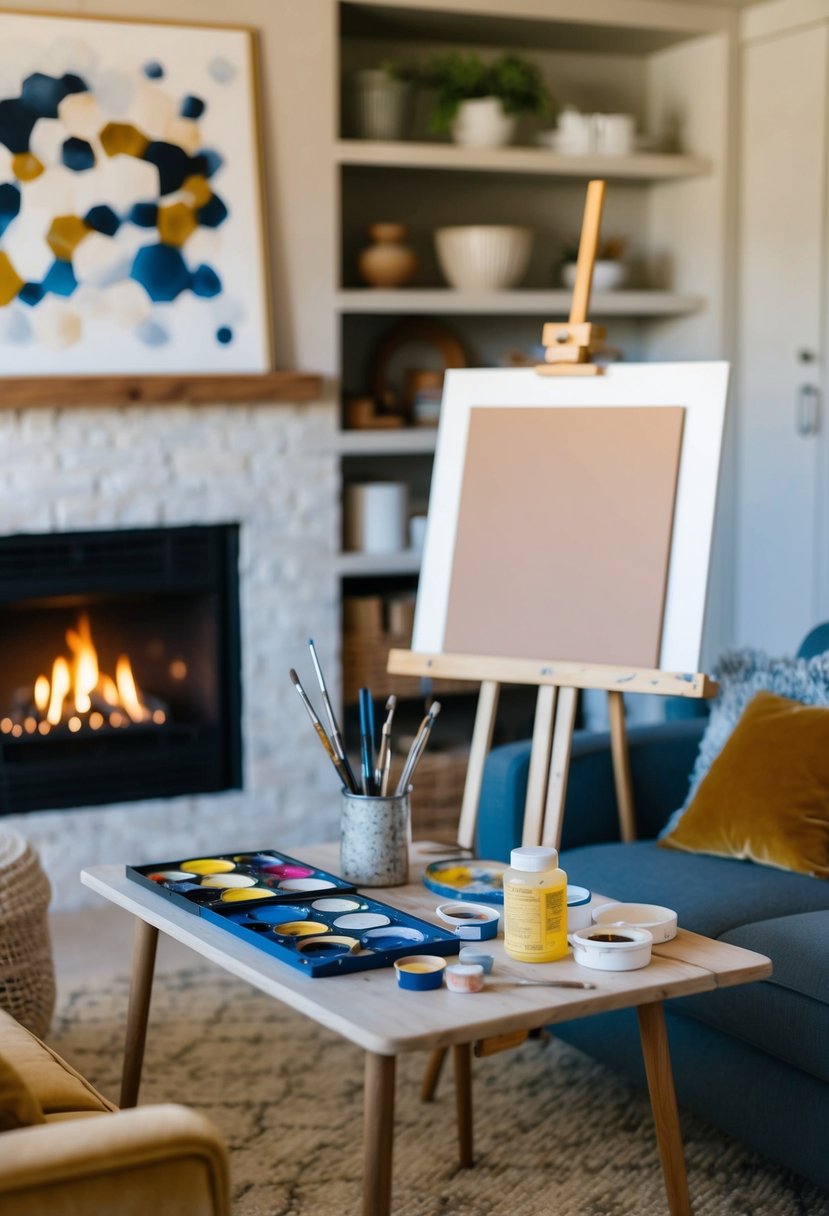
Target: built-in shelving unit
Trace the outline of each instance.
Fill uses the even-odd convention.
[[[507,16],[500,0],[479,0],[473,11],[467,0],[339,0],[340,91],[345,103],[352,71],[390,61],[421,59],[448,47],[492,56],[508,48],[537,62],[558,101],[586,112],[631,112],[642,137],[634,154],[623,156],[564,156],[545,146],[537,123],[521,126],[514,146],[484,149],[457,146],[427,130],[425,98],[419,98],[407,137],[392,141],[356,138],[346,104],[332,152],[339,202],[340,276],[333,303],[339,329],[343,426],[335,441],[344,484],[362,480],[408,480],[413,511],[426,507],[437,428],[345,429],[346,401],[373,392],[372,362],[388,335],[405,322],[442,325],[464,349],[469,366],[500,365],[516,356],[537,359],[543,323],[568,316],[571,293],[559,286],[563,249],[578,235],[587,180],[600,177],[609,182],[602,233],[628,238],[629,278],[622,289],[592,295],[590,315],[608,326],[608,343],[628,359],[698,359],[724,355],[724,264],[729,257],[727,184],[730,40],[734,33],[732,18],[711,6],[683,3],[643,5],[636,0],[594,0],[586,9],[568,0],[515,0]],[[536,238],[526,280],[513,290],[483,293],[447,287],[434,252],[434,231],[442,225],[508,223],[532,227]],[[356,264],[369,224],[382,220],[403,223],[420,264],[416,277],[404,288],[375,289],[361,283]],[[420,554],[406,551],[388,554],[343,553],[337,563],[345,596],[393,596],[416,586]],[[378,650],[388,645],[388,635],[379,635]]]

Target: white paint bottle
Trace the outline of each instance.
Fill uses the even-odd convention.
[[[510,867],[503,875],[504,905],[504,943],[507,954],[518,961],[531,962],[549,962],[564,957],[568,952],[567,931],[567,876],[558,866],[557,849],[543,846],[517,847],[511,851]]]

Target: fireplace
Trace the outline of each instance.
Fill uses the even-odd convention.
[[[237,524],[0,537],[0,814],[86,806],[241,788],[241,702]]]

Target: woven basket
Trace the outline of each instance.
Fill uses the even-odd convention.
[[[0,1006],[38,1037],[44,1037],[48,1031],[55,1005],[55,980],[47,913],[51,894],[50,884],[34,851],[17,832],[0,832]]]
[[[414,775],[411,799],[412,833],[415,840],[457,841],[458,824],[469,758],[469,748],[458,748],[445,751],[426,751],[418,764]]]

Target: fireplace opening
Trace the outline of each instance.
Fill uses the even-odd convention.
[[[241,707],[238,583],[238,525],[0,537],[0,814],[111,803],[241,787]]]

